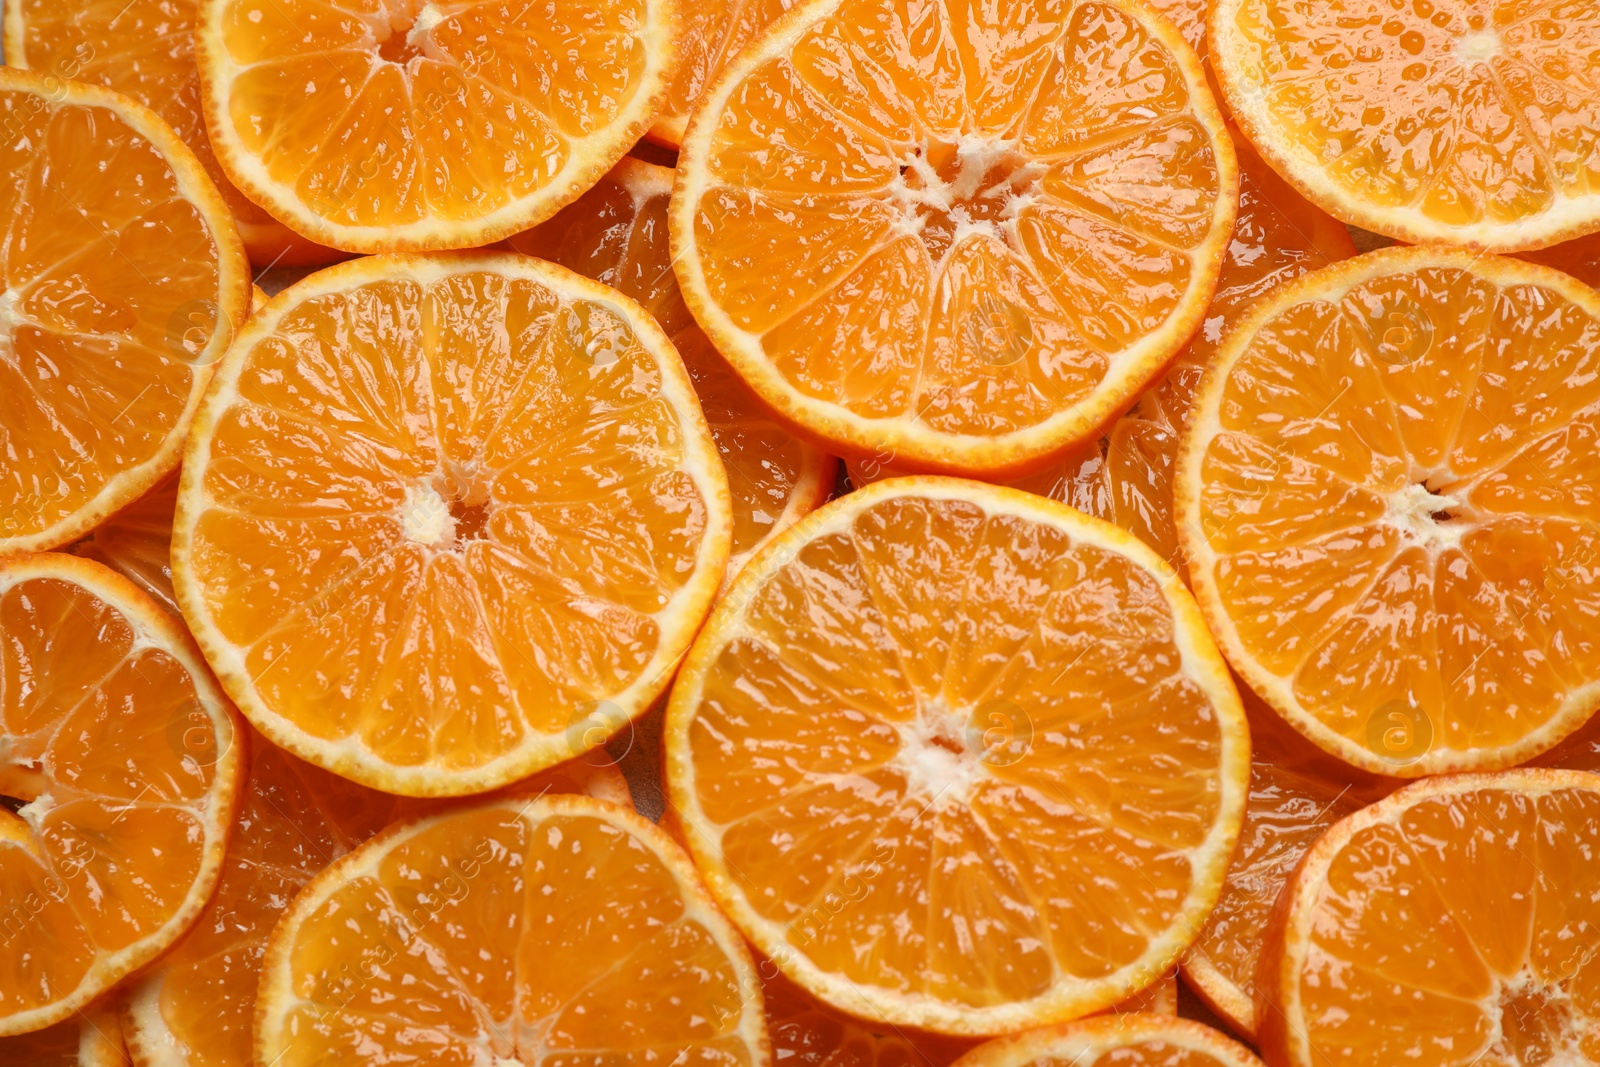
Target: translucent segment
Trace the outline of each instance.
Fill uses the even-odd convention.
[[[103,523],[88,537],[71,546],[74,554],[108,565],[128,578],[176,616],[180,614],[173,589],[170,561],[173,516],[179,479],[175,473],[159,483],[142,497]]]

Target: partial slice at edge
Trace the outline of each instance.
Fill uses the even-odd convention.
[[[42,1030],[0,1038],[0,1062],[19,1067],[128,1067],[130,1060],[117,1013],[110,1003],[101,1002],[79,1012],[67,1020]]]
[[[1168,1014],[1135,1014],[1099,1018],[1031,1030],[998,1038],[975,1048],[957,1061],[956,1067],[1052,1067],[1061,1063],[1073,1067],[1266,1067],[1249,1049],[1205,1025]]]

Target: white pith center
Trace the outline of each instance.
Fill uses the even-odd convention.
[[[888,196],[902,211],[901,226],[906,233],[920,233],[928,221],[919,208],[946,216],[953,225],[952,247],[974,233],[1004,240],[997,220],[975,216],[967,204],[987,188],[985,180],[999,166],[1017,157],[1015,141],[978,134],[963,134],[954,144],[956,162],[952,176],[942,176],[931,159],[933,146],[927,143],[906,153],[900,160],[900,172],[889,181]],[[1034,196],[1027,191],[1045,167],[1032,162],[1011,170],[1008,181],[1012,189],[999,219],[1013,219]]]
[[[452,542],[455,537],[455,521],[448,503],[431,485],[422,484],[409,488],[401,510],[402,533],[408,540],[429,545]]]
[[[1467,33],[1457,41],[1457,55],[1464,65],[1487,62],[1501,53],[1500,42],[1497,34],[1492,30],[1481,30]]]
[[[1434,493],[1424,484],[1412,484],[1389,495],[1387,502],[1387,517],[1392,524],[1408,534],[1424,547],[1436,550],[1458,546],[1470,526],[1465,523],[1439,520],[1433,516],[1459,508],[1465,503],[1455,495]]]
[[[1581,1051],[1575,1026],[1575,1017],[1570,992],[1558,984],[1541,980],[1525,967],[1514,976],[1500,979],[1494,996],[1495,1008],[1490,1014],[1499,1032],[1488,1050],[1500,1057],[1512,1057],[1532,1050],[1525,1047],[1531,1036],[1550,1039],[1553,1043],[1539,1048],[1549,1057],[1539,1061],[1542,1067],[1588,1067],[1592,1062]],[[1519,1001],[1538,1014],[1538,1020],[1516,1018],[1508,1029],[1507,1015],[1520,1016]],[[1507,1029],[1517,1030],[1520,1041],[1512,1042]],[[1551,1033],[1543,1024],[1554,1021],[1558,1031]]]
[[[973,786],[988,774],[979,752],[973,751],[967,739],[964,718],[950,711],[941,701],[929,701],[910,720],[896,725],[901,745],[892,763],[906,780],[908,793],[921,797],[933,808],[967,803],[971,797]]]

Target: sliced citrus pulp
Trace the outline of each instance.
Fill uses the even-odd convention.
[[[685,22],[679,48],[680,58],[660,114],[649,134],[652,141],[675,148],[680,144],[691,116],[724,69],[739,52],[788,9],[797,5],[797,0],[713,0],[709,2],[692,4],[685,13]]]
[[[424,1047],[431,1062],[466,1063],[615,1062],[762,1067],[771,1062],[758,979],[746,946],[706,894],[687,856],[665,833],[627,809],[583,796],[488,801],[390,829],[325,870],[302,891],[271,935],[256,1007],[257,1062],[289,1067],[327,1063],[388,1065]]]
[[[722,580],[730,536],[728,485],[684,367],[664,334],[636,302],[562,268],[505,252],[369,257],[321,271],[280,294],[253,318],[223,363],[196,423],[185,459],[171,554],[178,602],[224,686],[263,734],[309,761],[378,789],[425,796],[482,792],[599,746],[663,691]]]
[[[1218,895],[1244,810],[1249,738],[1236,692],[1188,594],[1172,569],[1123,530],[1027,493],[948,478],[903,478],[877,483],[837,500],[791,528],[746,566],[697,640],[672,691],[664,737],[669,792],[676,816],[713,892],[742,930],[789,977],[826,1003],[871,1021],[975,1037],[1099,1011],[1158,980],[1193,938]]]
[[[1600,7],[1586,2],[1551,4],[1511,0],[1471,0],[1450,4],[1339,0],[1310,4],[1289,0],[1217,0],[1210,13],[1210,58],[1234,118],[1268,159],[1313,201],[1346,222],[1408,242],[1445,241],[1505,252],[1542,247],[1600,229],[1600,157],[1593,131],[1600,115],[1591,51],[1600,35]]]
[[[870,1024],[829,1008],[783,976],[770,960],[761,960],[758,965],[774,1062],[780,1064],[803,1064],[807,1067],[948,1067],[972,1046],[973,1042]]]
[[[1105,1017],[1024,1031],[983,1043],[957,1061],[958,1067],[1161,1067],[1264,1067],[1260,1060],[1245,1047],[1204,1025],[1168,1014],[1135,1014]]]
[[[23,555],[0,563],[0,899],[5,903],[5,936],[0,941],[0,1036],[38,1030],[68,1019],[130,972],[167,949],[196,918],[218,878],[243,762],[232,712],[181,626],[127,580],[97,563],[60,554]]]
[[[1273,1065],[1332,1067],[1405,1063],[1425,1067],[1593,1063],[1600,1058],[1600,921],[1593,887],[1600,883],[1600,776],[1582,772],[1521,769],[1497,773],[1439,777],[1413,784],[1336,824],[1312,847],[1286,886],[1274,915],[1258,993],[1263,1052]]]
[[[0,1061],[20,1067],[127,1067],[129,1059],[116,1012],[107,1007],[96,1005],[46,1029],[0,1038]]]
[[[297,892],[317,873],[397,819],[425,815],[441,804],[377,793],[310,765],[260,739],[252,750],[250,775],[222,875],[212,899],[190,933],[128,989],[126,1027],[138,1067],[250,1067],[253,1062],[252,1020],[263,957],[271,930]],[[627,805],[627,784],[602,752],[553,767],[513,787],[524,797],[547,792],[582,792]]]
[[[196,155],[230,210],[251,260],[261,266],[323,264],[342,257],[342,253],[305,241],[239,192],[229,181],[215,158],[200,110],[198,74],[192,44],[196,0],[5,0],[4,51],[6,64],[61,78],[72,78],[119,91],[155,111]]]
[[[158,117],[133,101],[97,87],[7,68],[0,71],[0,111],[4,116],[0,212],[7,220],[7,237],[0,255],[5,288],[0,294],[0,391],[8,398],[0,413],[0,438],[7,458],[0,476],[0,554],[62,546],[135,499],[175,466],[185,433],[212,368],[244,318],[250,297],[249,268],[230,215],[196,158]]]
[[[1082,2],[1062,11],[1029,1],[1001,9],[955,0],[906,9],[888,0],[831,0],[792,11],[739,55],[708,95],[683,143],[671,212],[674,261],[687,303],[718,349],[773,410],[848,458],[874,458],[900,468],[1000,476],[1036,467],[1090,436],[1152,380],[1197,329],[1214,289],[1237,205],[1236,157],[1196,56],[1173,27],[1141,6]]]
[[[1600,294],[1554,271],[1508,259],[1422,247],[1379,251],[1308,275],[1269,296],[1228,338],[1205,378],[1179,462],[1175,501],[1192,586],[1219,642],[1248,684],[1301,732],[1332,754],[1371,772],[1405,777],[1518,764],[1553,745],[1589,717],[1600,694],[1600,651],[1589,623],[1600,574],[1592,565],[1600,540],[1588,486],[1594,478],[1592,440],[1600,423],[1600,383],[1588,370],[1600,345]]]
[[[627,157],[576,202],[549,221],[507,241],[512,249],[556,262],[614,288],[642,304],[667,333],[685,362],[729,478],[733,507],[733,541],[727,573],[730,579],[757,549],[825,501],[834,488],[837,461],[817,447],[796,438],[768,416],[698,328],[682,300],[673,271],[668,242],[667,206],[673,183],[673,170]]]
[[[199,0],[194,45],[200,73],[202,107],[217,157],[235,185],[298,233],[321,244],[356,252],[465,248],[492,242],[545,219],[593,184],[651,127],[664,99],[679,30],[676,0],[557,0],[539,5],[435,0],[386,0],[333,8],[319,0]]]

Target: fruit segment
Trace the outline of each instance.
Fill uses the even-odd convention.
[[[1055,1064],[1069,1064],[1073,1067],[1264,1067],[1247,1048],[1200,1024],[1168,1015],[1141,1014],[1092,1020],[1025,1031],[980,1045],[957,1061],[958,1067],[1048,1067]]]

